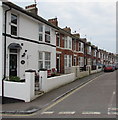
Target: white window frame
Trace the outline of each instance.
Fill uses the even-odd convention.
[[[84,57],[78,57],[79,66],[82,67],[84,67]]]
[[[72,49],[72,40],[69,36],[68,41],[68,48],[71,49]]]
[[[51,43],[51,28],[49,26],[45,25],[45,42],[50,43]],[[46,26],[49,30],[49,34],[46,33]],[[49,40],[46,40],[46,36],[48,36]]]
[[[84,52],[84,43],[80,42],[79,43],[79,52],[85,53]]]
[[[91,46],[88,46],[87,49],[87,53],[91,55]]]
[[[43,24],[40,24],[39,22],[39,35],[42,35],[42,40],[39,39],[39,41],[43,41],[43,33],[44,29]],[[40,26],[42,26],[42,31],[40,31]]]
[[[68,64],[66,63],[68,63],[67,60],[67,55],[64,55],[64,68],[67,68]]]
[[[64,48],[68,48],[68,42],[67,37],[64,37]]]
[[[38,60],[38,64],[39,68],[38,66],[38,69],[42,69],[44,67],[43,62],[43,52],[39,52],[38,56],[39,55]],[[39,62],[42,62],[42,67],[39,66],[40,64]],[[40,60],[40,54],[42,54],[42,58]]]
[[[71,67],[72,65],[72,55],[68,55],[68,67]]]
[[[16,23],[12,23],[12,18],[11,20],[10,24],[11,22],[11,30],[13,25],[13,27],[16,27],[16,31],[17,29],[16,34],[17,35],[12,34],[12,29],[11,31],[11,35],[14,36],[18,36],[18,15],[17,15],[13,13],[11,13],[11,19],[13,14],[15,16],[17,17],[17,23],[15,24]]]
[[[38,65],[39,67],[39,62],[42,62],[43,66],[42,64],[42,68],[38,68],[40,69],[44,68],[47,69],[51,69],[51,53],[49,52],[45,52],[39,51],[39,54],[42,53],[42,59],[39,59],[38,57]],[[46,59],[46,53],[49,53],[50,55],[49,59]],[[47,68],[46,62],[49,62],[49,64]]]

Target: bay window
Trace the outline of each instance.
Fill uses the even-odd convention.
[[[64,48],[68,48],[67,36],[66,38],[65,36],[64,43]]]
[[[84,52],[84,43],[80,42],[79,43],[79,50],[80,52]]]
[[[80,67],[84,67],[84,57],[79,57],[78,59],[79,65]]]
[[[46,69],[50,69],[51,65],[51,54],[49,52],[45,52],[45,67]]]
[[[39,62],[38,60],[39,64],[39,69],[42,69],[43,67],[43,52],[39,52]]]
[[[47,52],[39,52],[39,58],[38,62],[39,66],[39,69],[45,68],[46,69],[50,69],[51,67],[51,53]]]

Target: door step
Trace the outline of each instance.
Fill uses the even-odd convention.
[[[42,91],[35,91],[35,95],[40,95],[45,93]]]

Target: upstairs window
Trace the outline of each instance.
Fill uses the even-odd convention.
[[[73,50],[76,50],[76,39],[73,39],[74,43],[73,41],[74,46],[73,44]]]
[[[95,49],[94,51],[94,55],[96,58],[97,54],[97,51]]]
[[[87,51],[87,53],[91,55],[91,46],[88,46]]]
[[[84,52],[84,44],[81,42],[79,42],[79,50],[80,52]]]
[[[67,36],[66,38],[65,36],[64,44],[64,48],[68,48]]]
[[[50,27],[46,26],[45,27],[45,42],[51,43],[50,42]]]
[[[39,24],[39,41],[43,41],[43,25],[41,24]]]
[[[11,35],[17,36],[17,16],[13,14],[11,14]]]
[[[72,41],[73,40],[69,39],[69,49],[72,49]]]
[[[60,34],[57,34],[57,46],[61,47],[60,46]]]

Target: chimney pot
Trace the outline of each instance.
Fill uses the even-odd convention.
[[[29,5],[24,8],[29,12],[33,13],[33,14],[37,15],[38,11],[38,8],[35,6],[38,4],[31,4],[33,5]]]

